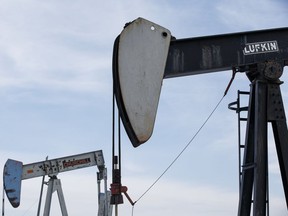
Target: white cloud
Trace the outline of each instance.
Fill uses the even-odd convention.
[[[263,0],[265,1],[233,1],[233,4],[231,4],[231,1],[223,0],[217,5],[216,9],[218,12],[218,17],[222,22],[227,27],[235,31],[252,30],[267,28],[272,28],[281,27],[287,24],[283,22],[287,17],[286,9],[283,2],[279,1]]]
[[[185,215],[189,212],[190,214],[201,215],[205,215],[209,214],[213,212],[213,215],[232,215],[236,213],[237,201],[237,193],[230,192],[223,189],[215,188],[210,185],[196,185],[192,183],[190,184],[178,182],[174,182],[162,180],[158,185],[153,188],[136,204],[135,209],[135,214],[137,211],[137,215],[164,215]],[[146,184],[137,181],[133,181],[135,185],[144,185]]]
[[[39,88],[61,88],[69,90],[77,89],[87,91],[94,91],[98,89],[108,91],[103,81],[109,82],[111,81],[106,79],[111,77],[111,66],[112,46],[114,38],[113,28],[108,28],[110,21],[105,24],[104,20],[100,21],[98,11],[106,11],[99,9],[95,3],[90,7],[81,3],[47,3],[30,1],[32,5],[16,4],[5,2],[7,4],[2,5],[2,15],[5,19],[1,19],[1,34],[0,39],[1,55],[7,64],[1,64],[1,81],[0,85],[3,87],[18,87],[33,86]]]

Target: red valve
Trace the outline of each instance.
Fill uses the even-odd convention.
[[[128,188],[125,186],[120,185],[122,184],[113,183],[109,186],[111,186],[110,191],[111,189],[111,204],[122,204],[123,202],[122,193],[124,193],[124,194],[128,200],[131,204],[133,207],[136,202],[133,202],[129,195],[128,196],[128,192],[127,194]]]

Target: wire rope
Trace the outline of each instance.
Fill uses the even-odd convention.
[[[135,202],[135,204],[145,196],[165,174],[179,158],[190,145],[203,128],[212,116],[219,106],[224,98],[226,94],[224,94],[224,95],[219,101],[211,112],[205,120],[200,127],[189,141],[175,158],[162,173],[148,188]],[[134,212],[134,205],[132,211],[132,216],[133,216]]]

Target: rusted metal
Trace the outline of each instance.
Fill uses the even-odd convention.
[[[110,188],[112,197],[111,198],[111,204],[115,205],[124,203],[123,202],[122,192],[124,194],[132,206],[135,204],[127,193],[128,189],[126,186],[122,186],[121,184],[114,183],[110,185],[112,187]]]

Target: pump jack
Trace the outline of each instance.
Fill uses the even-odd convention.
[[[112,209],[109,203],[110,201],[110,193],[107,189],[107,171],[105,166],[103,154],[101,150],[86,153],[49,160],[23,165],[23,163],[19,161],[8,159],[4,167],[4,189],[9,201],[14,208],[16,208],[20,205],[21,185],[22,180],[48,175],[51,179],[46,183],[48,186],[45,205],[43,215],[45,216],[49,216],[52,196],[55,191],[57,191],[61,210],[63,216],[67,216],[68,214],[66,207],[60,179],[57,178],[57,174],[63,172],[93,166],[97,166],[99,171],[97,172],[98,194],[98,203],[99,205],[98,216],[112,216]],[[101,192],[101,181],[104,180],[104,192]],[[38,210],[38,216],[40,213],[40,204]],[[44,182],[43,180],[42,185],[43,187]]]
[[[142,18],[139,18],[125,25],[124,29],[114,42],[113,63],[113,77],[116,99],[122,122],[133,146],[137,147],[147,141],[152,134],[161,90],[162,79],[166,78],[200,74],[229,70],[236,72],[245,72],[251,83],[244,158],[242,169],[240,197],[238,211],[238,216],[250,216],[251,210],[253,211],[253,216],[263,216],[267,215],[266,203],[268,170],[267,150],[267,122],[272,124],[286,202],[288,208],[288,133],[283,103],[281,95],[280,86],[283,82],[279,80],[283,72],[283,67],[288,65],[288,28],[283,28],[230,34],[182,39],[176,39],[172,37],[170,31],[156,24]]]

